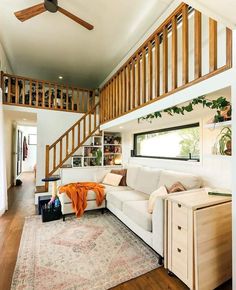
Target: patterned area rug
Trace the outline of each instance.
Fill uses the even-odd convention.
[[[68,217],[64,223],[62,220],[42,224],[40,216],[34,216],[26,218],[16,265],[11,290],[42,290],[46,289],[67,290],[97,290],[108,289],[136,277],[146,273],[158,267],[158,256],[147,245],[121,223],[118,219],[108,212],[103,215],[98,212],[86,213],[82,218]]]

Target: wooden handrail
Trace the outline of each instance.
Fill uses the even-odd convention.
[[[22,76],[12,75],[1,72],[1,85],[3,92],[3,103],[5,104],[17,106],[31,107],[39,109],[46,109],[53,110],[74,112],[79,113],[85,113],[89,111],[93,104],[95,104],[95,97],[94,90],[84,88],[68,86],[63,85],[55,82],[51,82],[43,80],[39,80]]]
[[[184,3],[181,3],[173,12],[118,70],[102,88],[100,96],[101,106],[101,123],[107,122],[156,101],[196,83],[211,77],[232,67],[232,32],[227,26],[225,30],[226,48],[226,62],[220,68],[218,64],[217,53],[218,46],[222,44],[217,40],[218,36],[217,25],[216,21],[208,17],[209,25],[202,28],[202,22],[203,14]],[[209,49],[209,63],[204,62],[204,65],[209,67],[203,69],[203,62],[202,57],[203,45],[207,46],[203,49]],[[208,47],[201,39],[205,39],[206,33],[209,34],[209,44]],[[189,44],[191,40],[193,43],[193,51]],[[194,36],[193,39],[189,37],[191,31]],[[181,40],[181,44],[177,42]]]
[[[100,125],[100,121],[98,117],[99,115],[100,103],[98,103],[86,113],[51,145],[46,145],[45,166],[45,173],[46,177],[50,176],[60,168],[80,147],[99,129]],[[83,134],[79,131],[83,128]],[[77,138],[74,137],[77,135]]]

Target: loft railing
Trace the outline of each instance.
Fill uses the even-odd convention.
[[[99,111],[100,105],[98,102],[90,111],[85,114],[71,127],[59,138],[51,145],[46,145],[45,171],[46,178],[50,176],[58,170],[78,149],[99,129],[100,124]]]
[[[9,105],[29,107],[40,109],[46,109],[64,111],[76,112],[81,113],[85,113],[89,111],[95,104],[95,99],[93,90],[67,86],[61,84],[40,80],[6,74],[2,72],[1,75],[1,85],[3,92],[3,103]]]
[[[104,123],[158,100],[186,87],[194,84],[232,67],[232,32],[229,28],[223,27],[214,20],[203,15],[198,11],[193,9],[186,4],[182,3],[147,40],[128,60],[104,86],[101,90],[100,98],[101,106],[101,123]]]

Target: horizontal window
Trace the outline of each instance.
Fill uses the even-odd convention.
[[[187,125],[179,127],[169,128],[148,132],[139,133],[134,135],[134,153],[135,157],[141,157],[158,158],[178,160],[191,160],[200,161],[200,130],[199,123],[194,123],[196,124]]]

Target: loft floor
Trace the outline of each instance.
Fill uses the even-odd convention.
[[[34,193],[35,186],[33,173],[24,173],[22,176],[23,184],[19,187],[14,187],[10,189],[8,193],[9,199],[9,210],[4,216],[0,218],[0,253],[1,251],[0,260],[0,289],[9,290],[11,285],[11,281],[15,265],[22,232],[24,223],[24,217],[35,214]],[[112,288],[114,290],[183,290],[188,289],[180,280],[175,277],[168,276],[167,271],[163,268],[159,268],[137,278]],[[230,281],[216,289],[221,290],[232,290],[232,283]]]

